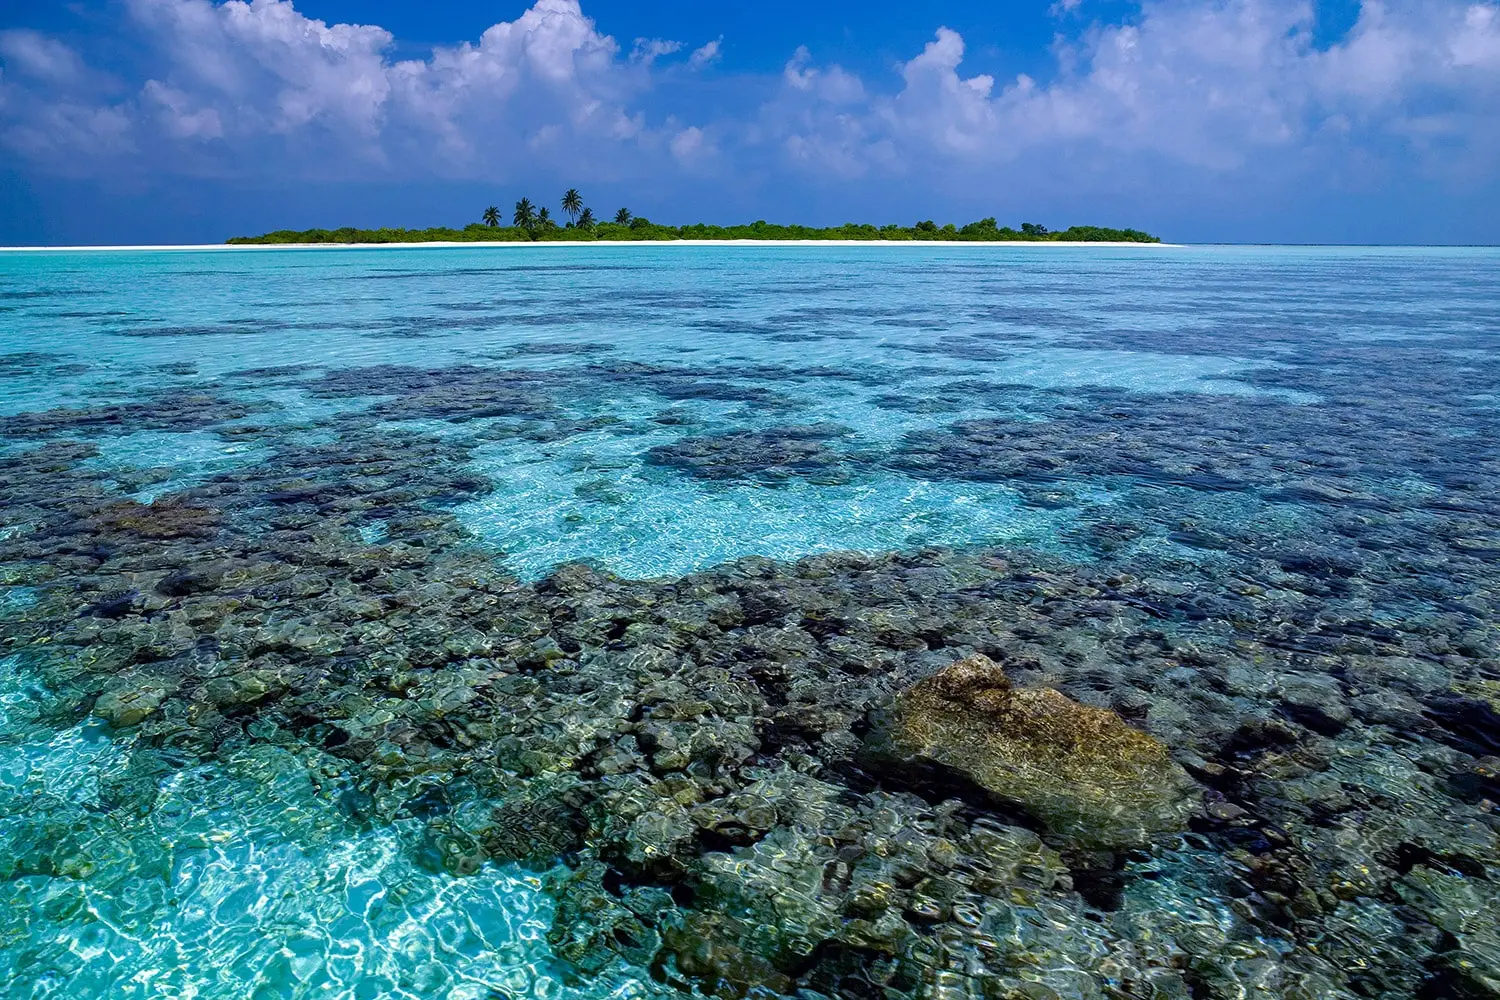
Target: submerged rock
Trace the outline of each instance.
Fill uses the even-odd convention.
[[[1194,784],[1158,739],[1129,726],[1113,712],[1080,704],[1051,688],[1014,688],[999,665],[980,654],[952,664],[898,696],[887,736],[898,756],[928,760],[960,772],[993,795],[1021,806],[1057,836],[1079,847],[1127,847],[1141,844],[1157,833],[1182,829],[1195,809]]]
[[[139,724],[160,706],[171,691],[171,685],[146,679],[107,691],[98,698],[94,706],[95,713],[117,728],[128,728]]]
[[[845,428],[830,425],[775,427],[760,431],[739,431],[703,437],[685,437],[673,443],[654,447],[647,454],[648,464],[675,468],[698,479],[777,483],[799,478],[826,485],[843,484],[850,480],[849,456],[825,443],[849,434]]]
[[[217,531],[220,521],[219,512],[208,508],[181,503],[171,500],[150,504],[140,504],[130,499],[105,507],[90,526],[103,532],[128,533],[146,539],[163,541],[186,538],[209,538]]]

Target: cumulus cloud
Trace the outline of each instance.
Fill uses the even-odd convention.
[[[701,70],[720,60],[723,37],[711,40],[691,53],[688,62],[690,69]]]
[[[0,143],[39,169],[106,172],[125,162],[155,171],[234,172],[275,164],[285,172],[493,178],[538,162],[563,162],[581,180],[593,172],[649,176],[714,160],[746,173],[797,171],[828,177],[907,177],[947,170],[998,185],[999,171],[1027,167],[1034,176],[1053,176],[1065,160],[1073,169],[1117,173],[1123,166],[1169,164],[1208,176],[1243,171],[1321,169],[1327,177],[1347,164],[1392,161],[1495,175],[1500,169],[1500,6],[1492,0],[1365,0],[1356,25],[1332,46],[1316,42],[1310,0],[1147,0],[1125,20],[1076,28],[1058,43],[1056,70],[1041,79],[966,71],[966,39],[945,26],[888,77],[863,77],[799,47],[774,79],[746,82],[775,94],[753,112],[681,114],[679,107],[704,107],[691,88],[711,85],[693,73],[720,59],[723,39],[711,40],[677,61],[683,42],[641,37],[626,54],[573,0],[540,0],[512,21],[494,24],[474,42],[436,48],[423,59],[397,59],[391,34],[379,26],[326,23],[303,15],[290,0],[124,0],[124,16],[149,53],[134,76],[91,69],[89,56],[38,32],[0,32]],[[1081,14],[1077,0],[1058,0],[1056,14]]]
[[[31,31],[0,31],[0,145],[32,161],[55,164],[64,173],[88,172],[97,160],[130,152],[134,147],[131,117],[118,108],[97,101],[94,96],[112,84],[105,75],[91,72],[79,54],[62,42]]]
[[[706,151],[705,135],[702,129],[695,126],[691,126],[678,132],[669,143],[672,154],[681,161],[691,161],[701,156]]]
[[[142,89],[143,104],[148,111],[154,107],[161,127],[166,134],[178,139],[220,139],[224,133],[223,123],[215,108],[198,106],[188,94],[154,80],[149,80]]]
[[[644,84],[619,58],[619,46],[612,37],[599,34],[576,0],[539,0],[514,22],[500,22],[485,31],[478,44],[436,49],[428,61],[401,61],[390,68],[393,90],[389,111],[396,127],[387,129],[393,142],[433,134],[443,137],[446,166],[472,173],[492,172],[506,162],[506,149],[520,141],[533,149],[549,147],[561,153],[577,143],[595,139],[630,140],[643,134],[642,117],[626,108],[629,100]]]
[[[58,83],[84,75],[82,59],[60,43],[34,33],[10,32],[0,37],[5,76],[0,86],[0,124],[12,147],[43,161],[76,163],[76,153],[124,152],[176,141],[192,144],[182,164],[205,170],[230,170],[250,150],[332,174],[350,163],[385,170],[481,175],[501,171],[523,151],[550,148],[561,153],[592,140],[640,141],[647,136],[643,117],[627,104],[648,82],[639,75],[658,57],[681,49],[680,43],[648,40],[638,46],[636,64],[621,58],[616,40],[597,31],[576,0],[538,0],[516,20],[494,24],[476,42],[436,48],[426,60],[393,60],[391,34],[378,26],[327,23],[302,15],[290,0],[126,0],[130,24],[152,47],[145,78],[124,91],[96,88],[88,95],[69,94]],[[43,143],[35,137],[61,118],[74,122]],[[112,146],[96,140],[99,132],[115,136]]]
[[[345,24],[331,26],[302,16],[288,0],[232,0],[219,6],[207,0],[129,0],[129,6],[138,23],[163,47],[164,78],[154,78],[157,87],[193,94],[202,106],[187,114],[211,110],[230,122],[232,131],[287,133],[313,124],[372,136],[378,131],[392,86],[384,53],[394,39],[383,28]]]
[[[83,62],[76,52],[63,43],[37,32],[28,30],[0,31],[0,55],[11,73],[55,84],[70,84],[79,80],[85,73]]]
[[[1452,41],[1451,54],[1455,66],[1493,69],[1500,68],[1500,7],[1477,4],[1468,8],[1465,14],[1464,30]]]
[[[863,84],[858,77],[851,74],[838,65],[822,68],[813,67],[811,51],[805,46],[800,46],[783,69],[783,77],[788,87],[833,104],[850,104],[862,101],[866,96]]]
[[[1342,145],[1361,138],[1374,147],[1393,140],[1416,149],[1423,130],[1464,130],[1476,139],[1465,155],[1490,157],[1494,146],[1482,137],[1500,132],[1500,7],[1489,3],[1367,1],[1348,36],[1327,49],[1314,45],[1312,7],[1302,0],[1158,0],[1128,23],[1096,27],[1062,50],[1058,77],[1044,86],[1024,74],[1002,85],[989,75],[963,73],[964,41],[957,32],[940,27],[925,49],[900,67],[902,85],[894,94],[867,96],[868,87],[839,68],[818,69],[804,49],[787,65],[781,104],[788,148],[807,150],[842,134],[841,162],[850,165],[885,163],[912,170],[931,165],[999,165],[1025,156],[1091,149],[1094,162],[1142,154],[1209,171],[1232,171],[1267,152],[1315,155],[1327,143]],[[809,94],[842,111],[835,117],[807,110]],[[857,133],[865,151],[847,145]]]
[[[674,54],[683,48],[683,42],[670,40],[638,38],[631,56],[632,61],[649,66],[662,56]]]
[[[906,86],[885,111],[886,116],[897,130],[939,149],[968,153],[983,147],[995,133],[999,120],[999,112],[991,98],[995,80],[990,75],[960,76],[959,69],[966,48],[959,33],[940,27],[933,41],[927,44],[922,53],[904,65],[901,73]]]

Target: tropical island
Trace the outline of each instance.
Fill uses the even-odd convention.
[[[503,225],[499,207],[489,206],[481,215],[481,221],[458,227],[360,229],[351,227],[335,229],[281,230],[257,236],[230,238],[228,244],[376,244],[448,242],[591,242],[705,240],[762,240],[1016,242],[1100,242],[1161,243],[1160,238],[1138,230],[1076,225],[1056,232],[1036,223],[1022,223],[1019,229],[998,225],[993,216],[961,226],[925,220],[910,226],[848,223],[834,227],[774,224],[762,220],[742,225],[721,226],[702,223],[678,226],[660,224],[632,214],[626,207],[618,210],[611,221],[599,221],[575,189],[568,190],[559,203],[566,220],[560,223],[545,206],[537,206],[525,197],[516,203],[509,225]]]

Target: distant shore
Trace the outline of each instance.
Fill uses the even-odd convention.
[[[1099,247],[1176,248],[1184,245],[1158,242],[1117,241],[1001,240],[990,241],[892,240],[758,239],[594,240],[556,240],[531,242],[509,241],[434,241],[359,243],[314,242],[306,243],[268,243],[78,246],[32,246],[0,247],[0,252],[167,251],[229,251],[233,252],[275,250],[352,250],[432,248],[505,248],[598,247],[745,246],[768,247],[784,246],[931,247]]]
[[[849,223],[830,227],[758,222],[725,226],[698,223],[680,226],[655,223],[622,209],[615,222],[595,221],[585,208],[576,220],[560,225],[543,208],[534,212],[526,201],[518,204],[515,225],[499,225],[498,209],[492,207],[485,213],[490,222],[468,224],[461,228],[439,226],[422,229],[341,227],[334,229],[279,230],[254,236],[231,237],[227,244],[327,244],[551,242],[577,243],[654,242],[977,242],[981,243],[1014,242],[1158,243],[1160,238],[1140,230],[1079,224],[1057,231],[1036,223],[1022,223],[1020,229],[999,225],[993,216],[960,226],[951,223],[941,226],[929,219],[910,226]]]

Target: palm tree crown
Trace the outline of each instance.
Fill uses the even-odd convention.
[[[485,209],[482,216],[482,220],[486,226],[497,227],[499,223],[499,211],[497,207],[492,205]]]
[[[555,222],[551,219],[549,210],[545,207],[541,207],[538,211],[536,218],[536,222],[538,226],[544,229],[549,229],[555,226]]]
[[[581,197],[577,189],[569,189],[562,198],[561,206],[564,212],[569,216],[570,220],[575,222],[583,209]]]
[[[631,212],[626,208],[621,208],[616,214],[615,219],[615,223],[621,225],[628,225],[632,218]]]
[[[529,199],[524,197],[516,203],[513,216],[513,222],[515,226],[529,230],[535,225],[536,221],[535,209]]]
[[[583,208],[578,218],[576,225],[578,228],[587,229],[592,228],[595,223],[595,218],[590,208]]]

